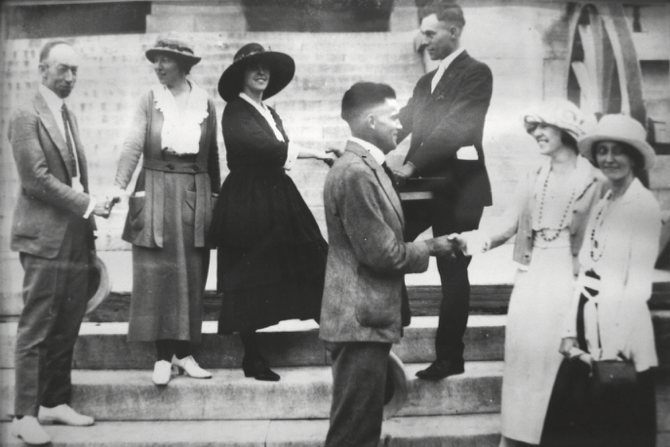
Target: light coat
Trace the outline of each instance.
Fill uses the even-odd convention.
[[[384,170],[362,146],[350,141],[346,145],[344,154],[335,162],[326,179],[324,190],[324,201],[329,240],[328,258],[320,324],[320,338],[329,342],[371,342],[398,343],[402,335],[401,304],[404,274],[426,271],[430,254],[427,247],[423,242],[403,242],[404,218],[399,198]]]
[[[10,123],[8,134],[16,163],[20,182],[20,187],[11,230],[11,250],[51,259],[56,257],[61,247],[69,222],[75,219],[82,219],[90,203],[90,197],[88,193],[88,173],[85,153],[79,135],[79,131],[75,115],[70,112],[71,131],[77,153],[79,173],[78,179],[83,187],[83,192],[76,191],[72,186],[71,160],[66,143],[53,115],[41,94],[37,93],[29,104],[15,112]],[[91,215],[89,222],[94,230],[94,220]]]

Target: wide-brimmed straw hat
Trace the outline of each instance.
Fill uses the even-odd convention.
[[[536,111],[524,117],[524,123],[528,132],[538,124],[545,124],[552,125],[566,132],[576,140],[578,140],[591,131],[595,123],[595,118],[584,113],[575,105],[570,101],[562,99],[554,99],[541,104]]]
[[[86,309],[87,314],[96,309],[111,293],[111,283],[106,265],[104,263],[97,255],[94,264],[89,276],[89,298]]]
[[[242,91],[245,71],[250,64],[261,62],[268,65],[270,71],[270,79],[267,87],[263,94],[263,99],[267,99],[278,93],[286,87],[291,81],[295,72],[295,62],[291,57],[284,53],[266,50],[259,43],[251,43],[244,46],[235,54],[233,63],[224,71],[220,78],[218,85],[218,91],[221,97],[227,102],[234,98]]]
[[[201,57],[196,56],[194,52],[194,44],[188,37],[171,34],[158,37],[153,47],[147,50],[145,54],[148,60],[152,62],[158,54],[165,54],[194,65],[201,61]]]
[[[649,169],[655,164],[656,156],[654,150],[646,141],[647,133],[641,123],[634,119],[628,116],[620,114],[610,114],[602,117],[593,132],[578,141],[578,146],[581,154],[595,164],[593,149],[593,145],[601,141],[611,141],[624,143],[639,151],[644,161],[644,166],[639,169]]]

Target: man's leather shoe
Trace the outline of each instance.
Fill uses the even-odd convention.
[[[280,376],[270,369],[268,363],[263,357],[251,358],[244,356],[242,366],[246,378],[247,377],[253,377],[257,380],[262,381],[280,381]]]
[[[462,374],[464,371],[464,361],[441,360],[439,359],[432,363],[429,367],[424,370],[417,372],[416,376],[421,379],[430,380],[439,380],[448,377],[448,376]]]
[[[23,440],[27,445],[44,445],[51,442],[49,435],[44,430],[34,416],[24,416],[20,419],[15,418],[12,422],[11,431],[13,435]]]
[[[89,426],[94,424],[94,417],[83,415],[77,412],[65,403],[52,408],[40,406],[38,417],[39,422],[43,424],[60,424],[74,426]]]

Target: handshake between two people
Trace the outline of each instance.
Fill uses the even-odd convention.
[[[485,233],[476,230],[460,233],[454,233],[429,239],[425,241],[428,245],[431,256],[442,257],[449,257],[454,258],[461,255],[470,256],[483,253],[489,250],[490,246],[490,239]]]
[[[126,193],[119,188],[116,188],[115,192],[110,196],[105,196],[103,201],[103,197],[96,197],[96,203],[94,208],[91,214],[107,219],[110,215],[112,210],[115,204],[119,203],[125,194]]]

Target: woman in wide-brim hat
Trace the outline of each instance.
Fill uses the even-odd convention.
[[[502,425],[501,446],[540,445],[553,385],[563,359],[557,349],[563,334],[564,323],[571,301],[577,257],[585,234],[585,225],[591,208],[602,196],[604,179],[588,161],[578,154],[577,140],[584,135],[593,121],[576,106],[567,100],[555,99],[544,103],[534,112],[525,116],[523,122],[527,132],[535,139],[539,152],[545,158],[521,177],[516,192],[503,216],[481,230],[461,235],[470,255],[498,247],[514,236],[514,250],[513,259],[519,266],[510,300],[505,335],[505,348],[501,407]]]
[[[265,50],[260,44],[252,43],[241,48],[234,57],[234,62],[222,74],[219,84],[219,93],[227,103],[222,117],[222,127],[230,174],[225,178],[215,210],[211,233],[213,241],[218,248],[218,289],[222,294],[222,306],[218,329],[221,334],[240,332],[245,351],[242,366],[245,376],[262,380],[277,381],[280,377],[270,369],[258,346],[255,331],[287,319],[318,319],[325,272],[327,245],[312,214],[287,172],[298,158],[312,158],[327,161],[331,158],[326,152],[303,148],[290,141],[276,112],[262,101],[278,93],[290,83],[295,70],[293,59],[286,54]]]
[[[192,41],[181,36],[169,35],[159,37],[145,55],[152,63],[159,83],[141,97],[117,169],[115,185],[123,191],[128,187],[139,160],[143,159],[141,171],[129,201],[129,211],[122,237],[133,245],[133,284],[128,341],[155,341],[157,353],[152,379],[156,385],[167,385],[174,365],[192,378],[210,378],[211,374],[198,366],[192,355],[192,344],[200,342],[205,284],[208,270],[209,250],[206,239],[214,198],[220,187],[220,172],[218,155],[216,110],[206,91],[187,77],[192,67],[201,60],[194,53]]]
[[[579,354],[586,360],[628,360],[634,363],[638,382],[635,395],[602,396],[594,403],[593,445],[622,446],[653,446],[656,435],[654,389],[651,368],[658,365],[651,317],[647,304],[652,292],[654,264],[658,253],[661,224],[660,207],[652,193],[644,187],[636,175],[653,167],[656,157],[653,149],[646,141],[646,132],[642,125],[631,117],[620,115],[604,115],[594,131],[578,141],[580,150],[608,179],[610,189],[603,199],[593,207],[587,227],[586,238],[579,255],[581,268],[561,352],[567,357]]]

